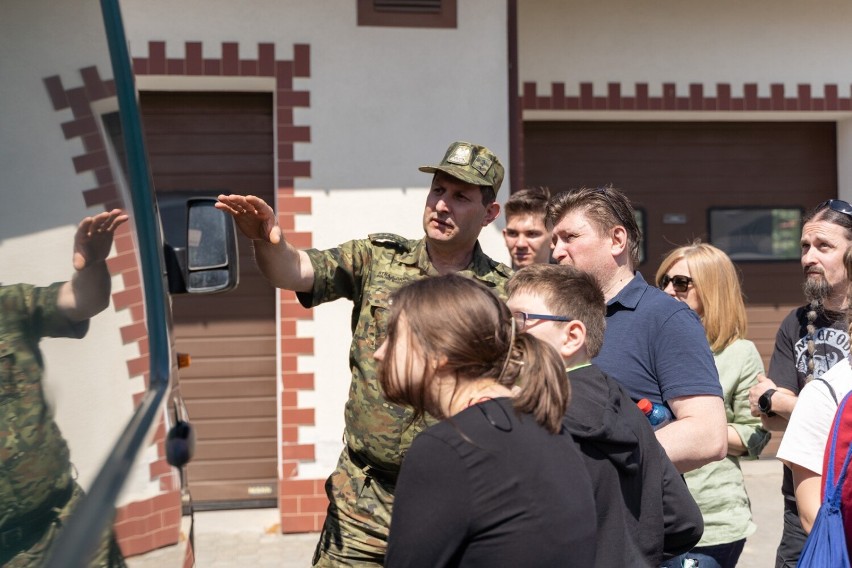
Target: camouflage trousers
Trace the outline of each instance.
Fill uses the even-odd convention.
[[[0,565],[4,568],[33,568],[41,566],[45,560],[50,546],[56,538],[76,505],[84,495],[83,490],[73,481],[74,485],[71,497],[66,504],[59,509],[54,520],[45,527],[40,535],[34,535],[24,550],[6,550],[0,549]],[[94,568],[125,568],[126,564],[111,529],[104,537],[90,566]]]
[[[369,567],[382,566],[386,552],[394,490],[393,482],[368,475],[362,464],[355,464],[348,448],[344,448],[336,468],[326,482],[325,488],[330,502],[326,518],[313,560],[313,566],[327,568],[344,566],[353,567]]]

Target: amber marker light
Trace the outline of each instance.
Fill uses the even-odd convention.
[[[178,369],[189,367],[191,364],[191,355],[187,353],[177,353],[177,361]]]

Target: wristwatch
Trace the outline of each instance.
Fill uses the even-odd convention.
[[[776,393],[776,389],[770,388],[765,391],[758,399],[758,407],[760,412],[770,417],[774,416],[776,414],[771,411],[772,405],[771,397]]]

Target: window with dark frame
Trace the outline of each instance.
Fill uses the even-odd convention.
[[[457,28],[457,0],[357,0],[357,25],[362,26],[418,27],[441,28]]]
[[[748,207],[746,208],[711,208],[708,213],[709,237],[710,243],[722,250],[733,260],[739,262],[772,261],[783,261],[800,260],[800,240],[803,212],[802,208],[772,208]]]

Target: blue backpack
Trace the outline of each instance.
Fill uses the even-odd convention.
[[[843,413],[852,393],[851,391],[840,404],[836,414],[826,449],[828,454],[824,469],[824,497],[813,526],[802,551],[798,564],[798,568],[850,568],[850,563],[841,508],[841,494],[852,452],[852,443],[846,455],[839,476],[835,469],[836,448],[839,428],[843,420]]]

